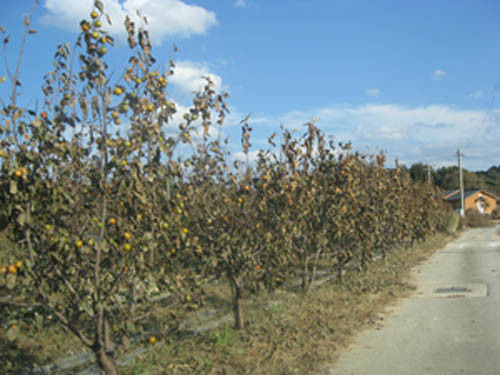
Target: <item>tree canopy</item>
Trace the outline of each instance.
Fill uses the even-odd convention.
[[[466,190],[483,189],[500,197],[500,166],[491,166],[488,170],[474,172],[463,168],[464,188]],[[431,168],[431,178],[433,183],[445,190],[458,188],[459,184],[459,173],[458,166],[450,166],[448,167],[442,167],[436,170]],[[428,165],[421,162],[419,162],[412,165],[409,170],[412,180],[417,181],[427,181],[428,177]]]

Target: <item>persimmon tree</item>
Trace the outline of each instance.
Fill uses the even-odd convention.
[[[280,192],[282,196],[282,217],[284,222],[286,234],[285,238],[291,261],[294,266],[299,268],[302,281],[302,289],[305,294],[314,280],[320,258],[327,251],[327,232],[331,229],[327,217],[330,194],[328,183],[328,174],[327,163],[333,159],[333,153],[326,143],[324,134],[311,122],[306,124],[308,132],[296,139],[289,130],[284,131],[281,149],[286,176],[281,183]]]
[[[183,203],[179,186],[183,185],[182,168],[173,158],[175,147],[188,139],[197,115],[207,121],[222,101],[210,89],[196,96],[179,133],[173,136],[166,132],[178,107],[167,98],[166,89],[175,66],[172,61],[166,71],[157,71],[147,30],[137,26],[127,17],[125,24],[131,56],[121,76],[114,76],[105,61],[114,40],[102,27],[107,17],[101,2],[97,0],[89,18],[80,22],[81,32],[73,47],[66,43],[57,47],[53,69],[45,76],[42,89],[45,97],[42,111],[20,107],[16,101],[20,75],[19,68],[8,74],[13,94],[2,104],[0,129],[2,164],[2,190],[8,192],[5,197],[5,208],[13,224],[10,237],[26,255],[22,265],[30,281],[29,292],[56,316],[58,320],[96,354],[98,366],[108,374],[116,373],[115,360],[136,330],[136,325],[147,313],[149,297],[161,291],[182,294],[199,281],[199,274],[186,267],[189,257],[168,257],[168,262],[156,262],[172,254],[172,249],[182,254],[191,254],[197,243],[190,238],[185,216],[171,209]],[[28,16],[25,22],[27,35],[31,33]]]
[[[193,161],[195,166],[202,160],[204,168],[195,169],[189,178],[190,184],[189,188],[198,192],[188,204],[187,209],[191,212],[193,236],[197,239],[198,250],[206,271],[211,275],[218,275],[228,281],[231,289],[235,328],[240,329],[244,327],[244,317],[243,298],[254,293],[263,288],[272,289],[281,283],[283,276],[279,271],[286,254],[283,250],[282,232],[280,226],[279,218],[273,210],[275,206],[273,200],[277,193],[273,188],[266,183],[273,167],[265,161],[263,155],[255,170],[251,169],[248,161],[241,167],[237,161],[233,168],[228,164],[229,154],[223,151],[223,145],[215,139],[209,147],[201,146],[199,150],[199,157]],[[250,146],[250,127],[244,120],[242,128],[242,153],[248,157]]]

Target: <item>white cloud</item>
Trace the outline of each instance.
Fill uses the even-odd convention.
[[[259,154],[259,150],[253,150],[248,152],[248,160],[250,164],[254,163],[258,160]],[[233,155],[233,159],[237,160],[241,163],[246,163],[247,159],[247,155],[242,151],[238,151]]]
[[[187,61],[179,61],[175,63],[174,73],[170,80],[170,82],[174,84],[177,90],[182,94],[190,94],[202,90],[207,82],[204,78],[208,76],[213,82],[215,91],[220,92],[222,88],[222,78],[219,76],[210,72],[208,67],[202,63],[197,63],[185,60]]]
[[[349,124],[349,130],[355,129],[357,138],[364,141],[379,140],[395,140],[393,139],[434,143],[432,142],[444,143],[457,142],[467,140],[470,136],[470,127],[481,119],[481,113],[477,111],[456,110],[445,106],[407,107],[395,105],[365,105],[365,106],[341,109],[334,113],[335,117],[324,117],[323,123],[329,123],[331,128],[335,128],[335,122]]]
[[[433,80],[439,80],[443,79],[447,72],[446,72],[442,70],[438,69],[433,72],[432,77]]]
[[[381,96],[382,92],[378,88],[374,88],[372,89],[367,89],[365,90],[365,94],[369,96],[377,97]]]
[[[246,6],[246,4],[245,0],[237,0],[234,5],[236,7],[242,7]]]
[[[216,14],[199,6],[187,4],[180,0],[103,0],[104,10],[110,17],[112,22],[111,26],[103,19],[103,27],[123,41],[126,36],[123,24],[124,20],[127,15],[138,25],[143,24],[138,18],[136,13],[139,9],[141,14],[147,18],[148,23],[147,28],[153,43],[158,45],[169,36],[186,37],[196,34],[204,34],[212,27],[217,24]],[[48,13],[42,16],[42,22],[49,25],[72,31],[79,31],[79,24],[82,19],[88,19],[90,11],[93,6],[94,0],[46,0],[44,6]]]
[[[466,96],[469,98],[476,99],[483,97],[484,93],[483,90],[478,90]]]
[[[267,123],[271,121],[271,119],[267,117],[250,117],[249,121],[250,121],[251,124],[258,124]]]
[[[440,105],[433,105],[417,107],[408,107],[391,104],[383,105],[333,106],[307,111],[294,111],[271,118],[263,115],[259,118],[260,125],[266,129],[266,134],[258,134],[262,141],[274,131],[278,131],[278,125],[283,124],[289,129],[299,126],[301,135],[306,129],[302,125],[313,117],[317,117],[316,125],[328,136],[333,136],[334,140],[343,142],[352,141],[354,148],[374,154],[379,150],[387,151],[389,166],[396,157],[402,162],[410,164],[420,161],[443,165],[454,162],[457,148],[464,148],[469,156],[468,164],[464,164],[465,168],[472,169],[486,168],[497,163],[500,143],[500,110],[494,110],[488,116],[475,137],[476,130],[484,117],[483,111],[463,110]],[[255,140],[255,144],[261,143]]]
[[[321,129],[327,138],[342,142],[352,141],[354,149],[369,154],[374,154],[382,150],[387,154],[387,166],[392,167],[395,159],[408,166],[419,161],[432,164],[436,168],[456,163],[456,152],[458,147],[465,151],[464,167],[470,170],[486,169],[492,165],[496,165],[500,151],[500,109],[490,111],[483,125],[484,111],[474,110],[463,110],[440,105],[410,107],[393,104],[352,106],[344,105],[324,107],[306,111],[294,111],[273,116],[260,113],[250,117],[250,125],[253,129],[250,141],[252,145],[249,156],[250,162],[254,163],[260,150],[269,150],[274,154],[279,153],[279,148],[271,148],[267,140],[275,131],[278,135],[273,139],[278,145],[281,139],[280,125],[293,132],[295,137],[301,137],[308,129],[303,125],[313,118],[317,119],[315,125]],[[216,127],[210,130],[210,136],[217,136],[220,131],[223,138],[230,136],[228,148],[232,153],[232,160],[246,161],[246,157],[241,151],[239,121],[247,115],[236,108],[230,108],[231,110],[222,129]],[[179,111],[173,124],[172,131],[181,121],[187,107],[179,106]],[[193,133],[193,141],[197,144],[200,133]]]

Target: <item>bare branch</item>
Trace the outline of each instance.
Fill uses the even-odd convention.
[[[26,42],[27,38],[30,33],[29,25],[37,4],[36,0],[33,5],[30,13],[25,19],[25,27],[24,34],[22,39],[18,57],[14,74],[13,75],[8,65],[7,52],[6,47],[7,43],[4,43],[4,59],[7,73],[12,84],[11,99],[10,97],[11,103],[12,111],[14,111],[11,117],[12,120],[13,132],[16,145],[19,146],[19,139],[18,134],[16,130],[16,116],[15,118],[16,108],[17,90],[19,83],[20,73],[20,69],[25,47]]]
[[[88,338],[84,333],[69,321],[67,319],[50,301],[48,297],[43,290],[41,286],[38,287],[38,292],[44,301],[44,305],[50,308],[50,310],[54,313],[61,323],[69,329],[73,333],[78,337],[83,344],[90,348],[93,346],[93,341]]]

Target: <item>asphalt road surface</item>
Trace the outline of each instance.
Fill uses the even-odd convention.
[[[319,374],[324,375],[500,375],[500,237],[497,233],[497,227],[482,229],[472,229],[462,233],[459,238],[440,250],[428,261],[413,271],[413,282],[418,288],[410,298],[404,299],[384,315],[377,326],[358,335],[352,347],[343,354],[336,363],[326,367]]]

